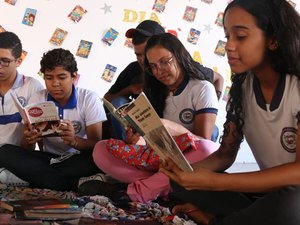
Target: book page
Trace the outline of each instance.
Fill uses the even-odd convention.
[[[191,171],[193,170],[191,166],[184,156],[174,140],[162,123],[158,115],[147,98],[143,92],[126,108],[127,114],[136,125],[141,129],[144,134],[143,137],[146,141],[157,153],[162,160],[163,160],[167,157],[171,158],[182,170],[187,171]]]

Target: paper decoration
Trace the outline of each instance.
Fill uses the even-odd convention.
[[[188,36],[187,41],[191,43],[192,44],[196,45],[201,32],[200,31],[193,28],[191,28],[189,33]]]
[[[200,54],[200,52],[199,51],[195,51],[193,55],[193,60],[201,64],[203,64],[202,61]]]
[[[203,2],[210,4],[214,1],[212,0],[200,0]]]
[[[25,11],[22,22],[24,25],[33,26],[36,16],[37,10],[35,9],[27,8]]]
[[[115,73],[117,69],[118,68],[109,64],[107,64],[104,71],[102,75],[102,79],[103,79],[108,82],[111,82]]]
[[[226,86],[222,100],[225,100],[223,101],[227,102],[229,98],[230,87],[228,86]]]
[[[21,56],[22,62],[23,62],[28,53],[26,52],[28,51],[22,50]]]
[[[185,12],[183,18],[185,20],[189,22],[193,22],[196,16],[197,10],[198,9],[193,7],[187,6],[186,7]]]
[[[104,10],[104,14],[108,13],[109,11],[111,14],[111,8],[112,6],[111,5],[107,5],[105,2],[104,5],[105,3],[104,7],[103,7],[100,9]]]
[[[110,46],[111,44],[112,46],[112,44],[117,37],[119,33],[120,32],[118,32],[112,28],[110,28],[106,33],[102,39],[103,42]]]
[[[290,0],[287,2],[289,3],[295,8],[296,7],[296,3]]]
[[[68,33],[68,32],[59,28],[56,28],[56,29],[53,34],[49,41],[50,43],[54,45],[59,46],[61,45],[65,38]]]
[[[125,46],[129,48],[132,48],[133,49],[132,39],[130,38],[126,38],[124,43],[124,47]]]
[[[5,2],[11,4],[11,5],[15,5],[17,1],[18,0],[5,0]]]
[[[224,13],[223,12],[219,12],[215,21],[215,24],[221,27],[223,27],[223,19]]]
[[[7,31],[4,29],[6,28],[3,28],[0,24],[0,33]]]
[[[219,40],[214,52],[216,54],[221,56],[225,56],[225,48],[226,42],[225,42],[221,40]]]
[[[82,40],[81,40],[78,48],[76,54],[77,56],[85,58],[89,58],[88,57],[90,53],[91,48],[93,43],[88,41]]]
[[[76,23],[80,21],[85,13],[87,13],[87,10],[86,10],[79,5],[76,5],[73,10],[69,13],[68,18],[69,18],[73,21],[76,22]]]
[[[164,11],[166,4],[168,0],[155,0],[155,2],[152,8],[152,10],[156,11],[157,12],[162,13]]]

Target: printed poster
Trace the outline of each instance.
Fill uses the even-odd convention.
[[[85,13],[87,13],[87,10],[86,10],[82,7],[80,5],[76,5],[73,10],[69,13],[68,18],[69,18],[74,22],[76,23],[80,21]]]
[[[5,0],[5,2],[9,4],[14,5],[16,4],[17,0]]]
[[[164,11],[166,4],[168,0],[155,0],[155,2],[152,8],[152,10],[157,11],[155,12],[162,13]]]
[[[125,46],[129,48],[133,49],[132,39],[130,38],[126,38],[124,43],[124,47]]]
[[[65,38],[68,33],[68,32],[59,28],[56,28],[56,29],[53,34],[49,41],[50,43],[54,45],[59,46],[61,45]]]
[[[104,71],[102,75],[102,79],[103,79],[108,82],[111,82],[115,73],[117,69],[118,68],[109,64],[107,64]]]
[[[35,9],[27,8],[25,11],[22,22],[22,24],[30,26],[33,26],[36,16],[37,10]]]
[[[110,46],[111,46],[114,41],[117,37],[119,33],[120,32],[118,32],[112,28],[110,28],[106,33],[102,39],[103,42]]]
[[[197,10],[198,9],[193,7],[187,6],[186,7],[185,12],[183,18],[185,20],[189,22],[193,22],[196,16]]]
[[[225,42],[221,40],[219,40],[214,52],[216,54],[221,56],[225,56],[225,48],[226,42]]]
[[[223,101],[228,102],[229,98],[229,94],[230,88],[229,86],[226,86],[222,100],[225,100]]]
[[[0,25],[0,33],[7,31],[5,29],[5,28]]]
[[[88,57],[90,53],[91,48],[93,43],[88,41],[82,40],[81,40],[77,50],[76,55],[77,56],[85,58],[89,58]]]
[[[224,13],[223,12],[219,12],[216,19],[215,24],[221,27],[223,27],[223,19]]]
[[[198,41],[198,39],[200,35],[201,32],[200,31],[193,28],[191,28],[189,33],[188,36],[187,41],[192,44],[196,45]]]

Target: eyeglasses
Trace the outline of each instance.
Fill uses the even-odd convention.
[[[170,68],[171,63],[174,58],[172,57],[174,56],[170,57],[169,59],[165,60],[160,60],[157,64],[151,63],[147,69],[150,73],[155,74],[159,71],[157,70],[169,70]]]
[[[6,58],[0,58],[0,66],[4,67],[8,67],[9,66],[11,62],[15,61],[17,60],[13,60]]]

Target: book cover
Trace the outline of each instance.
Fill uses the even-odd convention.
[[[111,82],[115,73],[117,69],[118,68],[112,65],[108,64],[107,64],[102,75],[102,79],[103,79],[108,82]]]
[[[59,28],[56,28],[56,29],[53,34],[49,41],[50,43],[54,45],[59,46],[61,45],[65,38],[68,33],[68,32]]]
[[[61,209],[53,209],[35,210],[31,210],[17,211],[17,217],[20,218],[27,219],[31,219],[48,220],[54,221],[57,220],[66,220],[77,219],[83,216],[83,214],[82,209],[78,208],[65,208]]]
[[[54,103],[50,101],[32,104],[26,106],[22,106],[21,102],[19,101],[18,97],[15,93],[11,93],[12,98],[15,104],[18,109],[23,121],[26,121],[31,127],[32,128],[42,132],[41,135],[44,136],[57,136],[60,131],[59,129],[60,123],[60,119],[58,114],[57,109]]]
[[[32,199],[4,201],[0,201],[0,207],[6,209],[10,211],[20,211],[28,209],[55,209],[60,208],[58,209],[75,207],[77,206],[73,203],[69,201],[60,199],[48,198],[50,199]]]
[[[152,10],[153,10],[159,13],[162,13],[165,9],[166,4],[168,0],[155,0],[155,2],[152,8]]]
[[[189,33],[188,36],[187,41],[192,44],[196,45],[198,41],[201,31],[197,30],[193,28],[191,28]]]
[[[29,8],[28,7],[25,11],[22,22],[24,25],[33,26],[36,16],[37,10],[35,9]]]
[[[105,106],[109,105],[108,109],[112,114],[123,125],[128,126],[128,124],[145,139],[145,140],[157,153],[162,160],[163,160],[167,157],[171,158],[182,170],[187,171],[191,171],[193,170],[191,166],[177,145],[175,141],[168,131],[162,123],[160,118],[149,101],[145,94],[143,92],[127,106],[123,106],[120,113],[120,109],[115,109],[107,100],[103,99]],[[122,122],[125,118],[126,122]]]
[[[102,39],[103,42],[110,46],[112,45],[112,44],[115,40],[119,34],[119,32],[112,28],[110,28],[105,34],[103,38]]]
[[[80,5],[76,5],[70,13],[69,12],[68,18],[72,20],[72,21],[76,23],[80,21],[82,19],[83,15],[87,13],[87,10],[86,10],[82,7]]]
[[[195,20],[196,14],[198,9],[190,6],[186,6],[186,8],[184,14],[183,19],[189,22],[193,22]]]
[[[89,58],[88,57],[90,53],[91,49],[93,43],[88,41],[82,40],[81,40],[77,50],[76,55],[77,56],[85,58]]]

